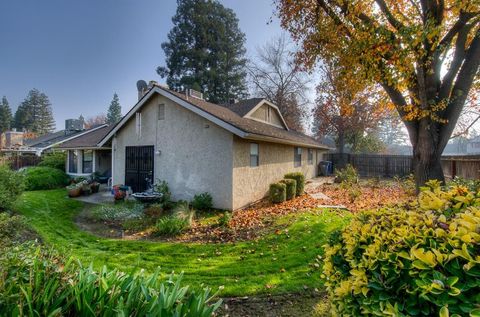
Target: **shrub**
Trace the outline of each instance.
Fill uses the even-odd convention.
[[[230,222],[232,218],[232,214],[230,212],[226,211],[222,214],[221,214],[218,220],[218,223],[220,227],[229,227]]]
[[[454,187],[448,190],[442,190],[437,182],[430,182],[428,188],[423,188],[416,204],[406,209],[398,208],[390,208],[377,211],[367,211],[357,214],[347,228],[333,235],[325,249],[324,274],[326,278],[325,284],[336,313],[340,315],[390,315],[401,316],[412,315],[433,316],[455,314],[472,316],[479,313],[480,291],[480,194],[468,191],[466,187]]]
[[[296,194],[296,180],[294,179],[285,179],[281,181],[280,182],[286,185],[286,199],[289,200],[295,198]]]
[[[189,224],[188,225],[188,220],[178,217],[174,215],[169,215],[160,218],[157,222],[155,228],[155,234],[159,235],[172,236],[178,235],[188,228]]]
[[[162,204],[150,204],[145,208],[144,213],[146,217],[156,219],[160,217],[164,212],[164,210]]]
[[[55,168],[47,167],[30,167],[25,169],[24,173],[25,179],[26,190],[32,191],[33,190],[44,190],[64,187],[69,182],[69,178],[66,173],[61,170]]]
[[[23,174],[13,171],[6,166],[0,164],[0,210],[4,210],[9,209],[12,205],[22,193],[24,189],[24,179]]]
[[[274,183],[270,185],[269,195],[271,202],[276,203],[280,203],[286,201],[286,185],[283,183]]]
[[[158,203],[162,205],[164,209],[169,209],[172,207],[171,194],[168,184],[165,180],[160,180],[158,178],[153,186],[154,187],[154,191],[162,194],[160,199],[159,199]]]
[[[56,151],[57,152],[52,152],[47,154],[42,157],[42,161],[38,164],[38,166],[55,168],[63,171],[65,170],[66,158],[66,152]]]
[[[179,201],[173,210],[173,215],[176,217],[186,221],[189,226],[192,222],[195,215],[195,210],[192,208],[190,208],[189,203],[185,201]]]
[[[354,184],[358,183],[358,174],[356,170],[352,165],[348,164],[347,163],[346,167],[335,171],[335,182],[339,183],[343,183]]]
[[[92,216],[93,216],[97,219],[105,221],[122,221],[134,219],[141,219],[144,215],[143,205],[136,203],[132,204],[124,203],[120,203],[118,204],[110,204],[100,205],[94,208],[91,212]]]
[[[29,237],[31,232],[26,223],[23,217],[16,215],[11,216],[10,214],[4,212],[0,212],[0,248],[6,247],[10,245],[18,242],[22,242],[26,241]]]
[[[207,211],[212,209],[213,207],[213,201],[212,196],[207,192],[206,192],[199,194],[195,195],[191,203],[193,208],[200,211]]]
[[[467,179],[457,176],[456,176],[447,184],[450,186],[463,186],[468,188],[469,190],[474,191],[479,191],[480,187],[480,180],[476,179]]]
[[[31,244],[10,248],[0,255],[0,309],[2,316],[198,316],[203,317],[212,316],[221,304],[221,299],[213,304],[213,297],[210,293],[210,289],[205,288],[198,292],[190,290],[188,286],[181,286],[182,274],[177,276],[171,275],[166,279],[160,278],[159,268],[153,275],[137,274],[128,274],[115,270],[108,270],[105,266],[98,271],[94,270],[92,266],[84,267],[77,262],[67,261],[57,253],[51,250],[45,250]]]
[[[304,194],[305,181],[305,177],[303,173],[299,172],[295,172],[293,173],[289,173],[284,176],[285,179],[294,179],[296,182],[296,196],[300,196]]]

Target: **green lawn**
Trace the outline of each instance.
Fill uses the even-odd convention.
[[[149,272],[160,266],[165,274],[184,271],[184,283],[197,287],[202,283],[215,289],[223,284],[222,296],[238,296],[265,293],[300,292],[305,286],[318,288],[321,284],[319,269],[313,265],[316,257],[322,253],[322,246],[326,241],[329,232],[344,225],[347,220],[333,212],[325,211],[314,211],[277,220],[290,223],[288,233],[272,234],[257,241],[243,242],[232,244],[194,244],[139,241],[126,241],[100,238],[79,230],[72,221],[73,217],[82,210],[84,204],[67,198],[64,190],[24,192],[15,209],[25,216],[46,243],[71,255],[85,264],[93,262],[95,266],[107,265],[109,267],[116,267],[128,272],[134,269],[142,268]]]

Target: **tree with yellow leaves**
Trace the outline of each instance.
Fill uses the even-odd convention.
[[[311,69],[319,60],[335,60],[345,67],[359,68],[362,78],[380,84],[388,95],[405,124],[413,147],[414,171],[418,187],[430,179],[444,180],[440,157],[455,127],[468,95],[474,90],[478,90],[480,55],[480,0],[277,0],[277,11],[283,27],[289,31],[294,39],[303,46],[298,56],[298,62]]]

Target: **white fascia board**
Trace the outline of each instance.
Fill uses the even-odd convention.
[[[155,86],[132,108],[110,132],[110,133],[101,140],[98,144],[99,147],[104,146],[106,142],[112,138],[133,115],[135,113],[151,98],[153,94],[157,93],[187,109],[210,121],[215,124],[238,136],[243,138],[247,133],[203,110],[176,96],[161,88],[162,87]]]

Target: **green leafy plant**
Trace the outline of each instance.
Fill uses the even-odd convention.
[[[404,177],[394,176],[394,180],[398,185],[401,188],[408,194],[413,196],[416,192],[416,186],[415,179],[413,174],[409,174],[409,175]]]
[[[117,204],[110,204],[100,205],[92,209],[91,214],[94,218],[105,221],[122,221],[134,219],[140,219],[144,216],[144,212],[143,205],[136,203],[132,204],[126,203],[121,203]]]
[[[295,198],[296,194],[296,180],[294,179],[285,179],[280,181],[280,183],[282,183],[286,185],[286,199],[289,200]]]
[[[205,193],[197,194],[195,195],[191,203],[193,208],[200,211],[208,211],[212,209],[213,207],[213,200],[212,195],[207,192],[203,192]]]
[[[27,225],[25,220],[23,217],[16,215],[11,215],[5,212],[0,212],[0,248],[6,247],[15,243],[22,242],[29,238],[31,231]]]
[[[54,168],[64,171],[65,170],[66,160],[66,152],[59,151],[55,151],[44,155],[41,161],[38,165],[38,166]]]
[[[480,180],[476,179],[467,179],[457,176],[455,176],[452,180],[447,183],[448,186],[463,186],[468,188],[469,190],[474,191],[479,191],[480,187]]]
[[[104,266],[98,271],[91,266],[85,267],[79,263],[68,261],[55,251],[42,248],[33,244],[25,244],[9,248],[0,255],[0,310],[4,316],[141,316],[198,316],[203,317],[212,316],[221,304],[221,300],[214,302],[215,293],[212,296],[210,289],[205,288],[197,292],[181,284],[182,275],[170,275],[165,279],[160,278],[159,268],[151,275],[146,275],[141,271],[136,274],[127,274],[117,270],[109,270]]]
[[[55,168],[47,167],[29,167],[24,170],[26,190],[45,190],[49,189],[60,188],[68,184],[69,178],[66,173],[61,170]]]
[[[187,229],[189,225],[188,220],[180,218],[174,215],[170,215],[159,218],[155,226],[155,234],[158,235],[173,236],[178,235]]]
[[[155,191],[161,194],[161,198],[159,199],[158,203],[162,205],[164,209],[169,209],[171,208],[173,204],[171,200],[171,193],[168,184],[165,180],[160,180],[158,178],[153,186]]]
[[[220,227],[223,227],[228,228],[230,224],[231,218],[232,220],[232,215],[230,212],[226,211],[224,213],[219,216],[218,223]]]
[[[24,189],[24,178],[22,173],[17,172],[13,171],[8,167],[4,165],[0,165],[0,211],[9,209],[12,205],[22,193]]]
[[[452,314],[476,316],[479,312],[480,294],[480,194],[460,185],[444,190],[438,182],[428,182],[419,195],[417,202],[406,208],[390,208],[373,211],[365,211],[357,214],[346,228],[333,234],[325,250],[324,274],[326,287],[336,314],[341,315],[346,314],[351,315],[434,316]]]
[[[352,165],[348,164],[344,167],[346,168],[339,169],[335,171],[335,182],[339,183],[343,183],[354,184],[358,183],[359,176],[356,170]]]
[[[284,176],[285,179],[294,179],[296,182],[296,196],[300,196],[304,194],[305,180],[305,176],[303,173],[299,172],[292,172],[294,173],[289,173]]]
[[[283,183],[274,183],[270,185],[269,194],[270,201],[274,203],[280,203],[286,201],[286,185]]]

